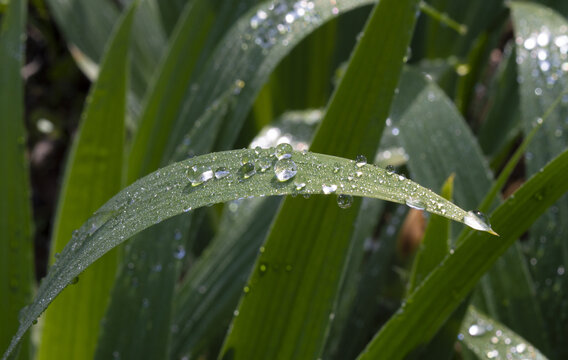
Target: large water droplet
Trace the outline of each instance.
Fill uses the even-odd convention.
[[[284,158],[277,161],[274,167],[274,171],[277,178],[280,182],[284,182],[290,180],[296,175],[297,171],[297,167],[295,163],[292,159],[288,158]]]
[[[247,179],[251,177],[256,174],[255,165],[251,162],[246,162],[238,170],[240,178],[245,179]]]
[[[410,198],[406,199],[406,205],[412,208],[419,210],[424,210],[426,206],[426,204],[421,200],[419,199]]]
[[[213,178],[214,174],[210,167],[205,165],[195,165],[187,170],[186,175],[187,179],[190,181],[192,186],[197,186]]]
[[[492,234],[497,235],[492,229],[488,219],[482,212],[476,210],[470,211],[464,216],[463,221],[466,225],[474,229],[488,232]]]
[[[337,196],[337,203],[340,208],[345,209],[350,208],[353,202],[353,197],[350,195],[341,194]]]
[[[275,153],[274,153],[278,160],[286,159],[287,158],[291,158],[293,149],[291,145],[287,143],[282,143],[278,145],[277,145],[275,149]]]
[[[337,189],[337,185],[334,184],[330,185],[323,184],[322,186],[322,190],[324,194],[329,194],[334,193]]]
[[[367,164],[367,160],[365,156],[361,155],[357,155],[356,160],[356,166],[358,167],[362,167]]]

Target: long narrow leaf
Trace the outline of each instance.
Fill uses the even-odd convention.
[[[18,326],[18,309],[28,303],[32,295],[33,279],[32,223],[29,184],[29,175],[25,160],[25,148],[26,138],[23,113],[23,82],[20,75],[24,57],[24,41],[27,1],[10,1],[0,20],[0,155],[0,171],[3,175],[0,179],[0,248],[0,294],[0,349],[7,348],[11,336]],[[28,358],[30,353],[29,342],[25,342],[20,353],[22,359]]]
[[[72,232],[83,224],[94,211],[120,190],[122,183],[122,171],[124,140],[124,121],[126,114],[126,103],[128,64],[128,46],[131,27],[135,12],[133,6],[118,24],[103,60],[99,77],[91,91],[82,118],[82,122],[68,159],[65,177],[60,195],[59,206],[53,232],[52,255],[56,257],[68,241]],[[117,252],[111,252],[81,276],[81,281],[70,289],[52,305],[45,315],[42,342],[38,355],[39,359],[57,358],[64,359],[93,358],[101,320],[107,305],[109,292],[114,280],[117,263]]]
[[[249,282],[251,291],[244,296],[230,332],[227,337],[222,355],[242,359],[284,357],[317,358],[322,351],[345,265],[348,260],[352,227],[360,202],[356,202],[351,210],[343,211],[328,200],[315,201],[305,204],[299,199],[286,199],[265,244],[266,251],[260,254]],[[354,157],[359,154],[371,157],[376,151],[403,64],[403,59],[416,18],[417,1],[397,1],[383,0],[376,6],[349,63],[346,73],[333,96],[321,125],[311,146],[313,150]],[[377,47],[389,51],[376,51]],[[281,271],[282,267],[291,269]]]

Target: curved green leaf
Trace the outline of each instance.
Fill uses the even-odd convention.
[[[293,194],[309,195],[314,194],[332,193],[372,197],[402,203],[411,200],[415,205],[418,201],[428,211],[462,222],[467,212],[429,190],[399,175],[371,165],[358,166],[354,161],[327,155],[304,152],[288,151],[284,145],[273,149],[238,150],[207,154],[165,167],[145,177],[123,190],[104,205],[82,226],[62,252],[38,290],[38,294],[32,305],[23,311],[20,327],[4,357],[12,351],[25,332],[61,291],[77,276],[101,256],[140,231],[175,215],[212,204],[252,196],[267,196]],[[287,181],[278,181],[277,176],[293,176]],[[292,161],[295,165],[297,173],[290,168]],[[275,163],[276,152],[281,159]]]

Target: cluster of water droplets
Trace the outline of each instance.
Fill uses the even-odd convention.
[[[536,78],[543,76],[546,80],[546,86],[551,86],[555,84],[559,78],[568,74],[568,29],[565,25],[554,31],[543,25],[538,32],[534,32],[526,36],[517,36],[516,41],[518,46],[517,63],[522,64],[530,58],[536,63],[536,67],[531,75]],[[535,88],[535,95],[540,96],[543,90],[542,88]]]
[[[478,318],[467,327],[467,334],[461,333],[458,336],[458,340],[463,341],[466,335],[476,339],[483,340],[483,355],[488,359],[538,359],[543,358],[535,349],[533,346],[524,342],[518,337],[509,335],[509,330],[501,329],[496,328],[490,323],[481,318]]]
[[[301,0],[292,3],[285,1],[279,0],[273,2],[267,6],[263,6],[257,10],[255,14],[250,18],[249,23],[252,35],[252,43],[266,50],[280,42],[282,45],[287,46],[292,39],[296,27],[301,27],[314,26],[320,23],[321,19],[317,12],[313,1]],[[245,41],[242,48],[246,50],[249,46]]]

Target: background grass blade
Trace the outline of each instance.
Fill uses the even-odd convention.
[[[68,242],[71,233],[85,222],[94,211],[120,190],[122,185],[123,153],[124,146],[128,63],[128,48],[130,32],[135,12],[133,6],[118,23],[101,65],[100,74],[90,93],[87,105],[82,117],[82,122],[68,160],[65,177],[60,195],[59,206],[54,228],[51,254],[56,257]],[[118,260],[116,252],[111,252],[82,274],[80,282],[72,287],[45,312],[42,339],[43,345],[39,350],[38,359],[47,359],[55,357],[62,359],[93,358],[101,320],[107,305],[109,293],[114,280]]]
[[[24,104],[23,95],[23,83],[20,72],[24,62],[24,33],[25,29],[27,1],[11,1],[0,18],[0,107],[2,114],[0,120],[0,171],[4,176],[0,177],[0,247],[0,273],[2,277],[0,284],[0,336],[0,349],[7,349],[10,339],[18,326],[18,310],[30,301],[33,289],[33,275],[32,226],[28,170],[25,159],[25,149],[26,137],[23,113]],[[28,336],[20,351],[20,359],[30,358],[31,349]]]
[[[298,17],[288,28],[285,19],[286,15],[296,16],[292,1],[281,2],[277,8],[272,1],[265,2],[250,11],[235,23],[219,43],[209,62],[204,66],[194,84],[194,89],[198,89],[184,104],[171,129],[166,149],[162,158],[163,163],[171,161],[177,147],[184,142],[184,138],[191,133],[197,122],[214,102],[223,97],[228,90],[234,89],[235,106],[219,128],[223,131],[215,139],[215,150],[231,149],[239,133],[257,95],[278,63],[305,37],[326,22],[338,15],[358,7],[372,3],[372,0],[350,0],[339,2],[334,5],[327,1],[313,1],[313,9],[304,9],[304,16]],[[211,136],[211,131],[207,123],[193,137]],[[183,157],[173,157],[177,162],[190,154],[200,154],[190,143]],[[267,19],[255,25],[254,19],[258,12],[267,13]],[[284,25],[283,34],[278,29],[277,24]],[[216,122],[211,127],[219,126]]]
[[[266,171],[256,170],[255,163],[273,162],[276,150],[282,155],[283,148],[256,150],[239,150],[208,154],[170,165],[147,176],[121,191],[98,210],[79,230],[61,253],[40,287],[35,300],[22,314],[22,322],[5,356],[12,351],[25,332],[60,292],[77,276],[100,257],[132,236],[153,225],[171,217],[204,206],[251,196],[269,196],[291,194],[318,194],[334,192],[354,196],[365,196],[403,203],[410,197],[424,203],[427,210],[462,222],[466,212],[438,195],[398,175],[372,165],[358,166],[351,160],[321,154],[298,152],[289,152],[291,161],[295,162],[298,171],[293,180],[283,182],[276,180],[277,164]],[[202,171],[194,172],[193,167]]]
[[[464,320],[459,339],[480,358],[533,359],[543,360],[547,358],[542,354],[532,345],[520,336],[502,324],[481,313],[473,307],[470,307]]]
[[[537,4],[514,2],[511,6],[513,23],[515,28],[518,72],[520,77],[521,121],[525,134],[530,133],[535,119],[543,114],[568,86],[568,37],[566,31],[568,20],[549,8]],[[568,278],[563,274],[568,264],[568,245],[565,240],[568,234],[568,225],[565,220],[568,215],[568,198],[563,196],[531,230],[526,250],[530,265],[529,269],[535,280],[536,288],[536,296],[540,304],[546,323],[555,324],[547,333],[553,352],[547,355],[551,357],[563,358],[568,356],[568,349],[562,345],[568,334],[568,304],[565,300],[568,287]],[[568,95],[564,94],[560,103],[550,114],[530,145],[525,156],[527,174],[534,174],[546,163],[551,156],[565,150],[568,145],[568,128],[565,120],[568,113]]]
[[[243,298],[231,330],[226,339],[222,356],[239,358],[283,356],[317,358],[323,347],[348,253],[352,226],[359,204],[344,213],[328,200],[315,201],[305,204],[298,199],[286,199],[265,244],[265,252],[261,253],[249,282],[250,292]],[[398,79],[407,44],[410,40],[409,28],[414,28],[417,1],[393,2],[386,0],[378,4],[351,59],[346,73],[332,98],[323,121],[312,144],[312,149],[347,156],[362,154],[370,157],[375,153]],[[390,50],[386,52],[373,51],[377,47]]]
[[[472,289],[481,277],[491,266],[544,211],[568,190],[568,185],[560,175],[568,171],[568,151],[565,151],[527,182],[510,198],[495,210],[490,219],[496,229],[503,229],[500,238],[493,238],[475,233],[469,234],[464,242],[456,248],[453,254],[447,256],[440,266],[434,270],[421,286],[408,298],[406,302],[381,330],[361,355],[360,359],[373,358],[379,355],[394,359],[401,358],[410,350],[421,344],[425,344],[436,332],[446,319]]]

